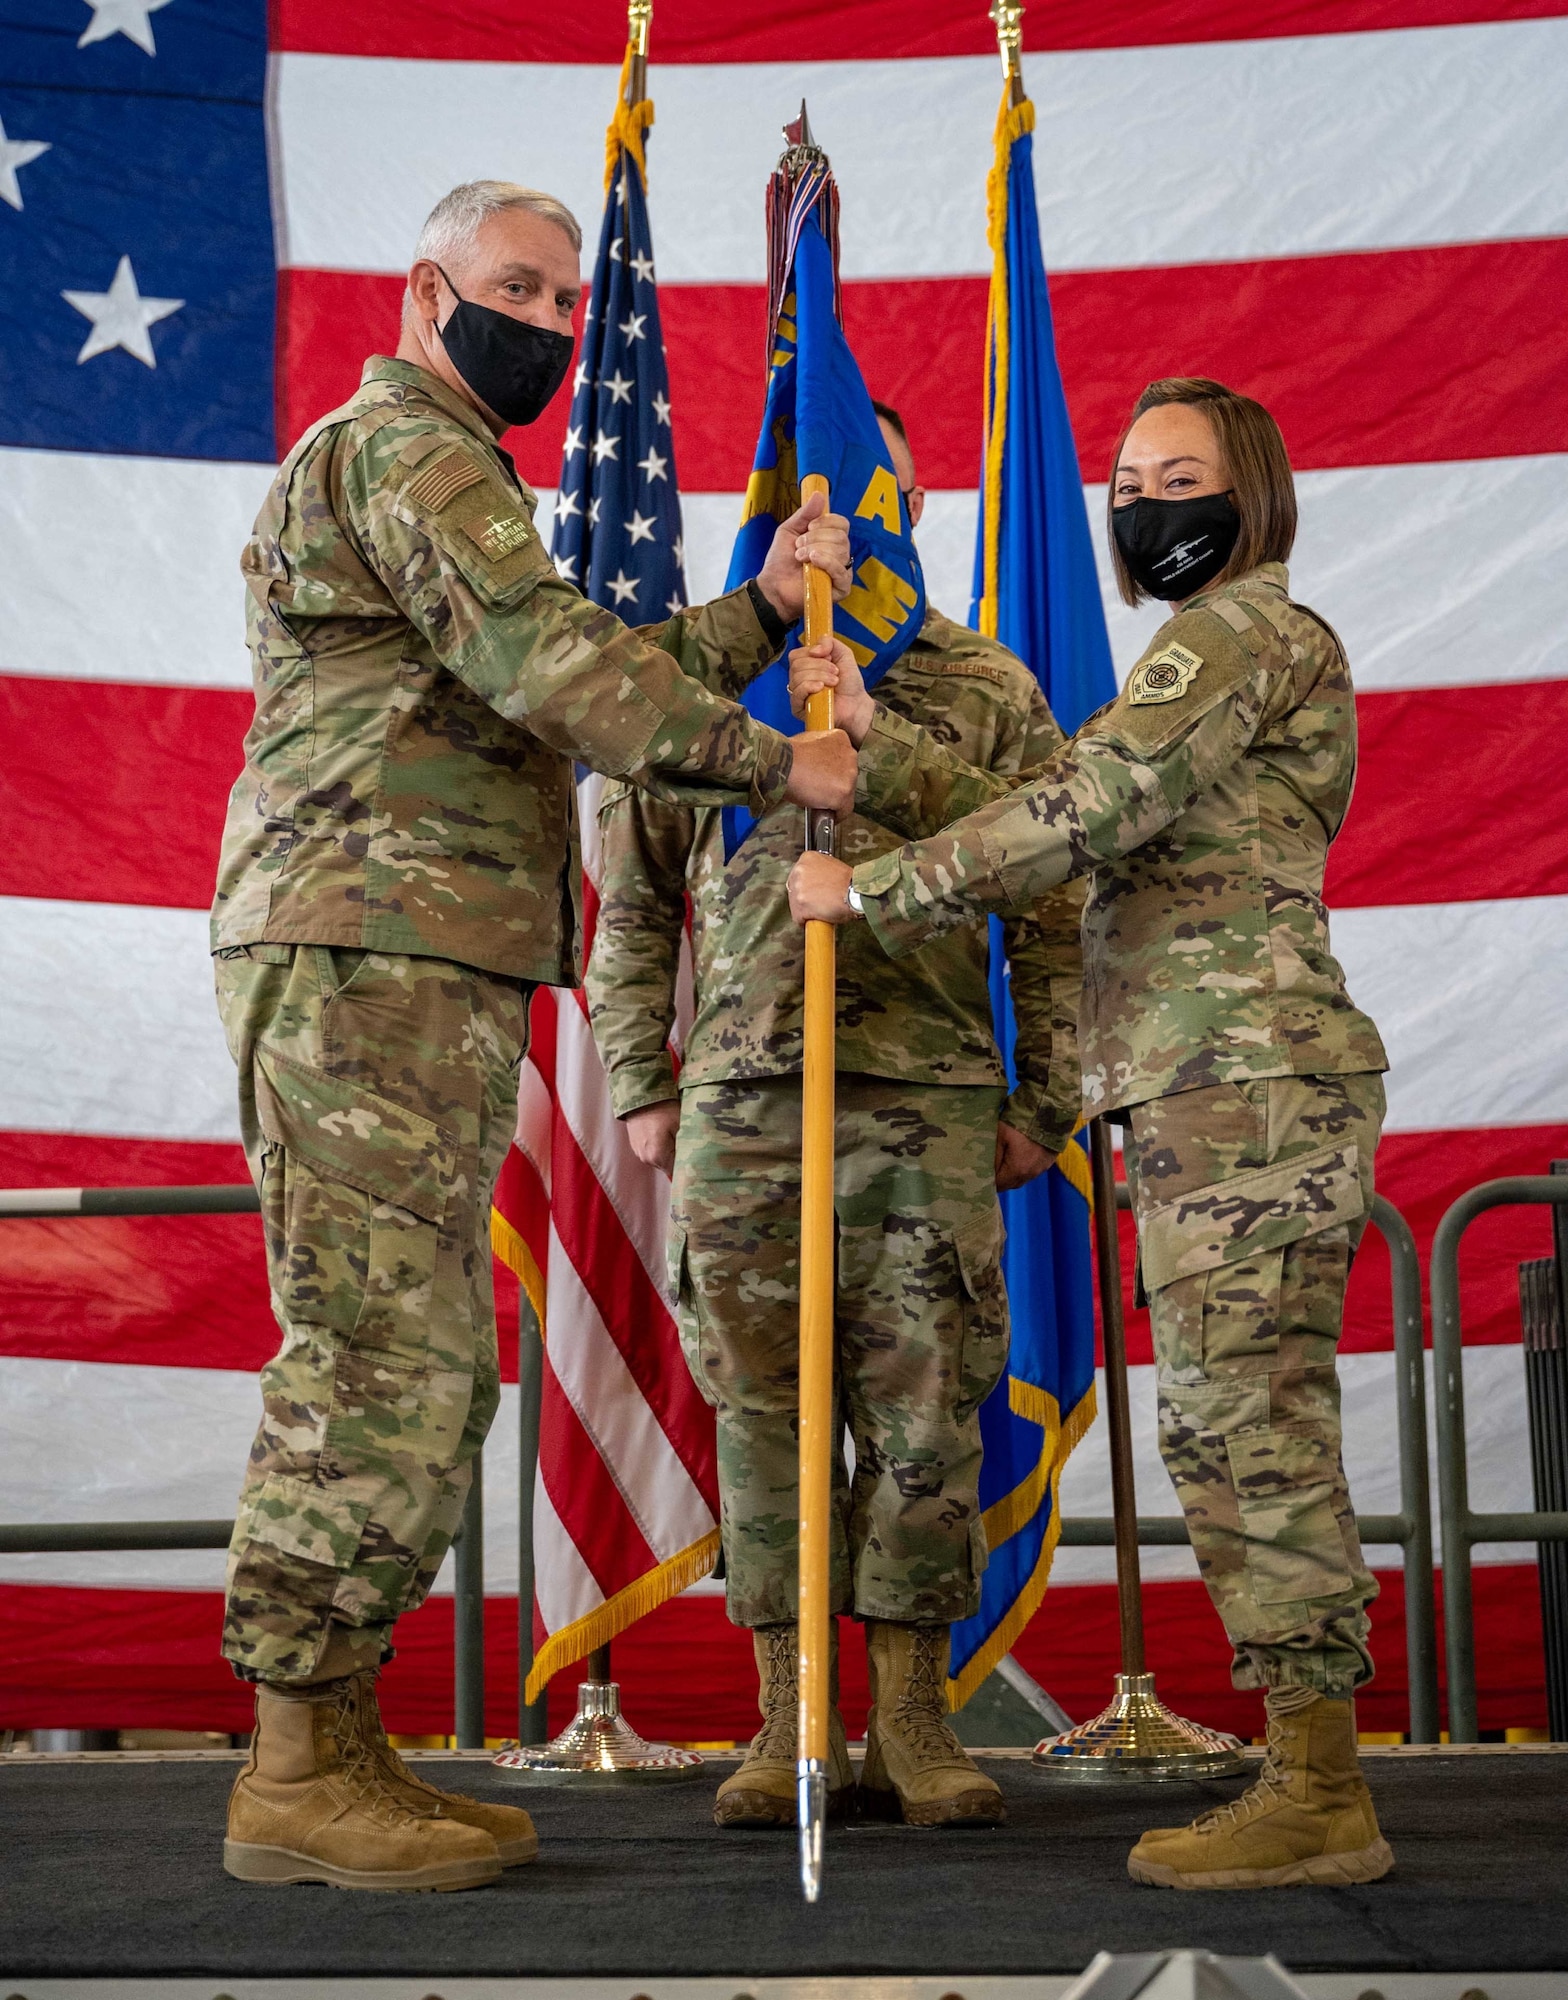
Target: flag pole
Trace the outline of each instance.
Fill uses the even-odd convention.
[[[1021,65],[1023,4],[1019,0],[991,0],[990,17],[995,25],[1004,78],[1011,106],[1018,106],[1026,95]]]
[[[629,108],[645,99],[647,67],[653,0],[628,0],[627,17],[630,60],[628,78],[624,100]]]
[[[1110,1127],[1102,1115],[1089,1123],[1093,1231],[1103,1345],[1121,1641],[1121,1666],[1112,1703],[1098,1717],[1037,1746],[1033,1765],[1055,1776],[1091,1782],[1182,1781],[1235,1774],[1245,1768],[1238,1739],[1178,1717],[1159,1700],[1146,1665],[1137,1512],[1121,1282],[1114,1161]]]
[[[549,1742],[519,1744],[500,1753],[493,1762],[514,1783],[580,1788],[696,1778],[704,1768],[704,1759],[694,1751],[646,1741],[622,1716],[620,1687],[613,1677],[610,1638],[605,1637],[587,1653],[585,1676],[579,1684],[577,1710],[569,1725]],[[647,121],[626,117],[646,100],[648,57],[653,0],[627,0],[627,50],[617,110],[607,133],[606,193],[608,198],[620,164],[620,200],[626,200],[625,166],[628,150],[635,154]],[[532,1617],[532,1590],[521,1599],[520,1614],[526,1632]],[[529,1483],[533,1477],[526,1457],[522,1474]],[[532,1524],[532,1506],[527,1503],[522,1517]],[[583,572],[586,590],[589,565],[585,558]]]
[[[797,1801],[801,1887],[808,1904],[817,1901],[821,1885],[828,1752],[830,1533],[834,1323],[835,934],[833,925],[819,921],[806,924],[805,948],[799,1372],[799,1719]],[[833,634],[831,580],[823,569],[805,566],[804,638],[808,645]],[[831,812],[807,810],[806,849],[833,853],[836,823]],[[833,692],[827,688],[807,700],[805,726],[810,733],[834,727]],[[829,500],[828,481],[809,473],[801,479],[802,502],[819,493]]]
[[[1113,1149],[1110,1127],[1102,1115],[1089,1123],[1091,1213],[1103,1343],[1122,1654],[1114,1701],[1098,1717],[1037,1746],[1034,1765],[1055,1776],[1088,1781],[1182,1779],[1223,1775],[1243,1769],[1237,1741],[1176,1717],[1159,1702],[1146,1667],[1135,1485],[1122,1303]],[[980,589],[982,629],[996,635],[1000,620],[999,512],[1005,460],[1011,273],[1004,228],[1009,222],[1014,148],[1034,126],[1022,70],[1023,0],[991,0],[988,12],[995,28],[1004,81],[1003,113],[997,125],[997,155],[988,184],[989,231],[995,258],[987,335],[986,470],[981,528],[984,574]]]

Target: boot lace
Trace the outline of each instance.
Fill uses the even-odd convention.
[[[764,1722],[751,1746],[752,1756],[790,1760],[795,1756],[797,1729],[798,1662],[794,1628],[786,1625],[768,1629],[766,1671],[759,1702]]]
[[[1226,1825],[1238,1826],[1287,1801],[1289,1796],[1288,1756],[1295,1739],[1295,1727],[1292,1715],[1270,1714],[1267,1719],[1265,1755],[1258,1780],[1238,1797],[1199,1816],[1192,1824],[1194,1831],[1212,1831]]]
[[[336,1750],[344,1786],[357,1801],[394,1824],[409,1824],[429,1815],[416,1812],[387,1785],[376,1754],[374,1729],[365,1727],[368,1717],[361,1686],[352,1680],[335,1692],[327,1724]]]
[[[445,1804],[473,1805],[478,1801],[457,1792],[441,1793],[411,1770],[391,1743],[380,1714],[374,1691],[375,1675],[366,1678],[360,1704],[363,1732],[371,1744],[373,1753],[384,1768],[389,1768],[401,1782],[413,1788],[430,1801],[424,1813],[415,1816],[439,1817]]]
[[[909,1677],[895,1701],[892,1720],[918,1757],[924,1760],[965,1759],[963,1748],[945,1720],[945,1689],[942,1683],[941,1651],[944,1634],[941,1628],[913,1627]]]

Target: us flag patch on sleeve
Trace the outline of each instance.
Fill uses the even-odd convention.
[[[1131,705],[1150,705],[1173,701],[1185,694],[1203,665],[1201,657],[1178,644],[1170,644],[1151,656],[1136,668],[1128,683],[1128,700]]]
[[[456,496],[482,480],[485,474],[471,456],[460,448],[447,453],[419,474],[408,488],[408,499],[415,507],[432,514],[440,514]]]

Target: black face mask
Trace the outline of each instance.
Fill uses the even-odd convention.
[[[1228,492],[1175,500],[1139,498],[1112,510],[1112,529],[1116,544],[1136,584],[1154,598],[1170,601],[1192,596],[1217,576],[1228,561],[1239,535],[1240,519]]]
[[[476,396],[509,425],[529,425],[539,417],[563,382],[574,352],[574,338],[518,320],[502,312],[463,299],[443,270],[441,274],[459,302],[438,332],[454,366]]]

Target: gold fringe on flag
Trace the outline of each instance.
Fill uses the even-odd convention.
[[[698,1541],[640,1577],[588,1615],[550,1635],[536,1656],[526,1684],[525,1700],[531,1703],[539,1697],[554,1674],[610,1641],[666,1601],[710,1573],[718,1560],[721,1537],[717,1526]]]
[[[495,1257],[516,1275],[534,1312],[541,1338],[544,1332],[546,1317],[546,1286],[543,1274],[529,1247],[515,1227],[498,1208],[492,1206],[490,1229],[491,1247]]]
[[[654,121],[654,106],[651,99],[645,97],[632,104],[627,101],[637,51],[634,44],[628,42],[617,93],[615,113],[607,129],[606,139],[605,189],[608,193],[623,151],[634,160],[645,188],[647,183],[645,138]]]
[[[1088,1205],[1091,1215],[1093,1211],[1093,1191],[1090,1165],[1084,1149],[1072,1142],[1084,1128],[1086,1122],[1080,1118],[1067,1144],[1054,1161],[1054,1166]]]
[[[1016,1414],[1044,1425],[1046,1433],[1037,1465],[1026,1480],[986,1511],[984,1518],[988,1541],[993,1547],[1024,1526],[1032,1517],[1048,1484],[1051,1511],[1041,1551],[1031,1576],[1002,1619],[957,1677],[946,1681],[949,1710],[960,1709],[1009,1651],[1043,1602],[1060,1533],[1059,1485],[1062,1469],[1095,1418],[1097,1405],[1093,1383],[1063,1424],[1055,1396],[1012,1377],[1009,1387],[1010,1406]]]
[[[1010,316],[1006,244],[1010,155],[1014,141],[1035,129],[1035,110],[1029,99],[1011,103],[1011,85],[1004,89],[996,127],[994,162],[987,179],[987,234],[994,261],[988,297],[984,418],[983,491],[984,552],[978,626],[982,635],[997,638],[999,595],[999,558],[1003,462],[1006,440],[1010,366]]]

